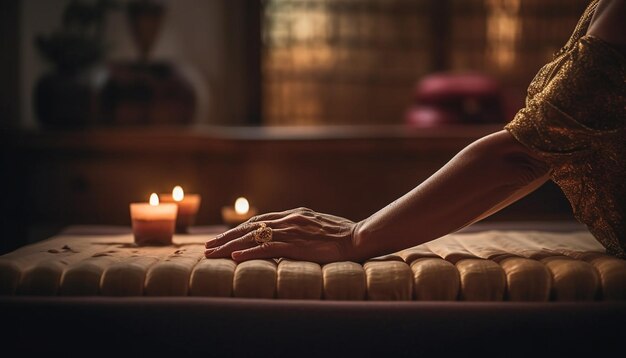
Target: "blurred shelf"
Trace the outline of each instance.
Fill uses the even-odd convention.
[[[428,128],[415,128],[401,125],[383,126],[297,126],[235,127],[213,126],[173,127],[124,127],[92,128],[80,130],[38,130],[5,132],[4,144],[13,150],[99,150],[156,152],[165,150],[210,152],[226,150],[231,151],[245,150],[250,146],[276,143],[295,144],[305,142],[323,142],[324,146],[319,146],[319,151],[358,148],[368,144],[394,146],[404,148],[408,145],[415,147],[456,147],[502,129],[503,124],[459,125]],[[328,147],[333,142],[340,145]]]

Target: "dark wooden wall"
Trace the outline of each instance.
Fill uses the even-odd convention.
[[[4,0],[0,2],[0,129],[10,127],[16,127],[18,123],[19,113],[19,55],[19,0]]]
[[[129,225],[129,202],[147,201],[150,192],[169,192],[174,185],[181,185],[188,191],[202,194],[202,202],[197,224],[202,225],[221,224],[220,210],[223,205],[231,205],[238,196],[246,196],[261,212],[278,211],[303,206],[357,220],[363,219],[410,190],[436,171],[466,145],[497,128],[480,126],[416,131],[401,127],[246,128],[178,129],[125,129],[19,133],[3,138],[9,145],[7,160],[2,169],[11,173],[9,186],[4,195],[9,204],[3,213],[14,236],[3,238],[4,249],[32,240],[37,230],[48,228],[55,230],[73,224]],[[549,183],[534,195],[495,215],[491,220],[543,220],[571,218],[569,206],[557,187]]]

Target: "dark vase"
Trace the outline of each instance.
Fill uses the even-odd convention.
[[[34,102],[36,114],[41,125],[45,128],[80,128],[95,124],[98,120],[99,108],[99,92],[106,79],[106,71],[102,68],[91,68],[83,70],[61,70],[49,72],[40,77],[34,89]]]
[[[109,75],[106,83],[102,88],[100,100],[102,114],[100,122],[115,125],[182,125],[191,123],[194,114],[196,102],[194,90],[190,83],[173,64],[161,62],[151,63],[120,62],[109,64]]]

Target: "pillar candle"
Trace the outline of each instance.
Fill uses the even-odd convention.
[[[178,208],[177,204],[169,203],[160,203],[157,194],[153,193],[150,198],[150,203],[130,203],[130,212],[135,243],[139,245],[167,245],[171,244],[174,231]]]
[[[195,224],[195,221],[199,207],[201,202],[201,198],[199,194],[190,194],[184,193],[183,188],[179,186],[177,186],[173,189],[172,194],[161,194],[160,197],[162,203],[175,203],[178,207],[178,212],[176,222],[176,233],[188,233],[188,229]]]

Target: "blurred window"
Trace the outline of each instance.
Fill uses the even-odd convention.
[[[494,76],[507,89],[523,98],[526,87],[536,72],[567,39],[588,1],[583,0],[295,0],[264,0],[262,8],[262,82],[263,122],[268,125],[384,124],[400,124],[403,120],[403,112],[410,103],[413,86],[420,78],[435,71],[481,72]]]

